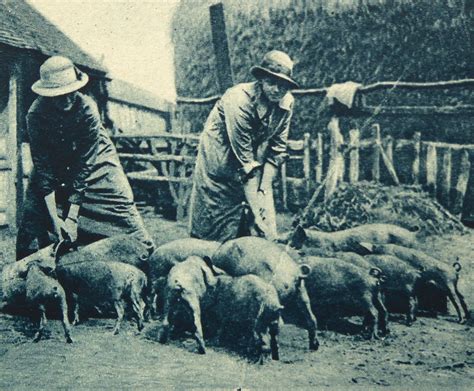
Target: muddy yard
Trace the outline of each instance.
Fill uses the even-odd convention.
[[[456,324],[454,315],[435,318],[421,317],[410,327],[405,327],[402,316],[393,316],[390,320],[391,334],[384,340],[367,341],[351,333],[350,324],[360,324],[360,319],[352,318],[334,329],[318,331],[321,346],[318,352],[308,352],[306,332],[291,325],[283,325],[280,337],[280,349],[281,361],[267,363],[261,366],[251,363],[236,354],[211,345],[206,356],[196,355],[194,341],[185,339],[175,340],[165,346],[157,342],[158,321],[148,323],[142,333],[138,334],[134,324],[127,322],[118,336],[111,335],[114,321],[110,319],[91,319],[73,328],[74,344],[65,344],[60,322],[54,319],[48,323],[46,338],[38,343],[31,342],[35,329],[27,317],[0,314],[0,389],[194,389],[304,389],[317,388],[346,389],[350,388],[371,389],[390,386],[394,389],[413,390],[444,389],[457,390],[472,389],[474,382],[474,337],[472,320],[466,325]],[[458,255],[463,266],[460,288],[471,310],[474,302],[473,276],[474,234],[472,230],[468,234],[430,238],[422,243],[423,248],[450,262]],[[185,226],[151,217],[146,222],[159,244],[186,236]],[[0,262],[10,262],[13,258],[13,237],[0,231]]]

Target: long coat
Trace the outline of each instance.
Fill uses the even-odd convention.
[[[191,196],[189,230],[192,237],[210,240],[223,241],[236,238],[243,213],[245,199],[241,177],[259,169],[266,162],[279,166],[286,158],[287,142],[294,98],[288,92],[281,101],[265,113],[260,112],[261,92],[257,82],[240,84],[228,89],[212,110],[205,124],[200,140],[193,179],[193,188]]]
[[[90,97],[77,92],[77,98],[72,109],[68,111],[61,111],[55,108],[50,99],[38,97],[29,110],[27,117],[27,126],[33,164],[33,168],[25,198],[24,208],[17,241],[17,251],[31,246],[31,240],[44,238],[47,230],[52,226],[43,196],[55,191],[60,205],[72,203],[80,205],[78,227],[79,239],[84,238],[85,242],[120,234],[136,233],[139,238],[150,240],[134,203],[133,194],[120,162],[113,143],[101,123],[96,104]]]

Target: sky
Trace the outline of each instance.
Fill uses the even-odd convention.
[[[98,60],[103,59],[103,63],[109,70],[111,76],[125,80],[154,93],[158,96],[173,101],[176,95],[174,83],[173,52],[170,35],[170,29],[171,18],[179,0],[29,0],[27,1],[58,27],[84,50]]]

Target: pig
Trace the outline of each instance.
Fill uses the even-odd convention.
[[[170,270],[167,278],[166,291],[166,298],[164,312],[164,320],[158,337],[159,343],[166,343],[171,329],[175,327],[180,322],[185,323],[187,319],[183,319],[182,313],[191,318],[191,324],[198,347],[198,351],[201,355],[206,353],[201,320],[201,303],[204,298],[207,288],[216,284],[216,278],[212,270],[203,258],[196,256],[190,256],[185,261],[177,263]]]
[[[280,313],[283,308],[279,301],[278,294],[274,286],[264,281],[260,277],[253,275],[246,275],[239,277],[233,277],[219,274],[215,286],[207,291],[204,299],[203,310],[204,323],[207,329],[217,330],[219,334],[219,341],[234,339],[239,335],[246,341],[251,341],[248,347],[249,352],[254,353],[261,365],[264,361],[267,354],[271,352],[272,360],[279,360],[279,350],[278,343],[279,325],[281,321]]]
[[[26,278],[29,265],[34,262],[40,262],[44,267],[48,267],[53,271],[55,267],[55,255],[56,249],[55,245],[52,244],[18,261],[6,264],[3,268],[1,279],[3,296],[1,306],[2,310],[15,309],[28,306],[26,298]]]
[[[392,255],[404,261],[416,269],[421,271],[421,284],[426,285],[434,285],[445,295],[449,298],[455,309],[457,314],[459,323],[464,324],[470,318],[470,314],[463,296],[458,289],[458,282],[461,266],[459,262],[455,262],[452,267],[432,257],[421,251],[393,244],[377,245],[369,244],[365,244],[365,247],[375,254],[385,254]],[[463,311],[461,314],[461,307]]]
[[[297,318],[302,319],[308,331],[309,345],[310,350],[318,350],[319,343],[316,337],[317,321],[311,309],[310,301],[305,287],[306,269],[301,267],[277,244],[259,237],[242,237],[225,242],[219,247],[212,257],[212,263],[234,277],[253,274],[258,276],[275,287],[281,303],[284,307],[284,316],[288,317],[293,309],[298,309]]]
[[[38,342],[41,338],[47,322],[46,309],[49,304],[59,308],[62,318],[62,323],[67,343],[72,343],[71,333],[71,329],[68,317],[68,308],[65,291],[58,281],[48,275],[53,269],[43,266],[39,261],[34,261],[29,264],[26,279],[26,299],[29,305],[39,310],[40,316],[39,328],[34,338],[34,342]]]
[[[150,268],[149,272],[150,292],[148,299],[149,306],[154,314],[158,313],[163,307],[164,291],[168,274],[171,268],[178,263],[182,262],[191,256],[198,256],[202,258],[206,256],[211,257],[221,243],[214,241],[209,241],[193,238],[184,238],[175,240],[158,247],[153,253],[150,258],[149,263]]]
[[[416,244],[416,234],[396,225],[388,224],[367,224],[341,231],[331,232],[324,232],[311,229],[304,229],[298,226],[292,234],[287,235],[291,245],[296,248],[301,248],[303,244],[309,247],[316,247],[320,249],[327,249],[333,251],[354,251],[360,247],[359,243],[364,242],[377,243],[381,244],[390,243],[399,244],[408,247],[414,247]]]
[[[203,322],[210,333],[214,332],[220,334],[220,340],[238,335],[244,336],[248,340],[252,341],[249,347],[257,356],[262,364],[265,356],[270,350],[275,361],[279,358],[277,337],[278,335],[281,306],[275,288],[256,276],[245,276],[233,278],[215,271],[209,257],[190,256],[184,261],[172,267],[167,278],[167,290],[165,309],[165,318],[159,336],[159,341],[163,343],[167,342],[171,327],[182,326],[187,320],[179,317],[181,311],[186,313],[191,321],[188,325],[194,333],[194,337],[197,343],[199,353],[205,354],[206,350],[203,333]]]
[[[80,255],[77,260],[74,256],[80,252],[69,252],[69,256],[57,259],[56,272],[59,281],[66,289],[66,293],[73,299],[74,307],[74,324],[79,323],[79,300],[94,307],[112,303],[117,314],[116,323],[112,334],[118,334],[124,314],[125,299],[131,303],[133,312],[136,318],[139,332],[143,329],[143,323],[145,304],[143,299],[147,284],[146,275],[139,269],[132,265],[120,262],[106,261],[90,259],[85,260]]]
[[[390,312],[399,312],[401,303],[401,308],[406,308],[406,325],[409,326],[416,320],[416,313],[418,305],[417,295],[419,291],[421,282],[421,271],[416,269],[394,256],[388,255],[369,255],[364,258],[373,265],[381,269],[385,278],[382,284],[382,289],[384,293],[386,306]]]
[[[307,288],[313,310],[320,320],[325,320],[339,316],[364,316],[363,328],[366,338],[376,338],[388,334],[388,314],[382,299],[380,289],[380,269],[374,268],[369,270],[350,264],[345,261],[335,258],[328,258],[310,256],[302,258],[302,262],[311,268],[306,280]]]
[[[75,262],[100,261],[110,261],[130,264],[140,269],[146,273],[148,272],[148,261],[153,249],[153,244],[149,242],[144,243],[140,241],[132,235],[126,235],[125,234],[102,239],[82,247],[75,251],[68,251],[67,245],[62,246],[58,255],[67,264],[71,258]],[[64,248],[66,251],[60,251]]]

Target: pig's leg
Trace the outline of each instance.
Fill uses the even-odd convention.
[[[457,281],[454,286],[456,296],[457,296],[459,300],[464,313],[465,319],[470,319],[471,316],[466,303],[463,295],[459,292],[457,284]]]
[[[461,310],[460,312],[460,307],[457,302],[456,299],[457,298],[456,296],[449,287],[447,287],[446,292],[447,295],[449,299],[453,305],[457,314],[459,323],[463,324],[467,321],[466,320],[462,315]]]
[[[378,313],[378,323],[377,325],[380,336],[384,336],[388,334],[389,332],[387,325],[388,323],[388,312],[386,308],[382,299],[382,295],[379,291],[376,296],[374,301],[374,305]]]
[[[65,335],[66,341],[68,343],[72,343],[73,341],[71,337],[71,327],[69,322],[68,313],[68,308],[65,296],[60,296],[60,306],[62,314],[62,323]]]
[[[143,328],[144,312],[145,304],[140,294],[137,290],[138,288],[134,286],[131,290],[131,297],[130,297],[132,305],[132,308],[136,318],[137,322],[138,331],[141,331]]]
[[[364,318],[363,325],[363,336],[367,339],[377,338],[375,331],[375,323],[379,316],[378,312],[373,303],[371,299],[367,297],[364,297],[367,308],[367,313]]]
[[[165,302],[164,311],[164,317],[161,330],[160,331],[158,337],[158,341],[163,344],[167,342],[169,337],[170,324],[169,321],[169,315],[170,308],[169,299],[167,298]]]
[[[205,345],[203,337],[203,334],[201,320],[201,312],[199,304],[190,304],[191,310],[192,311],[195,330],[194,336],[196,341],[198,344],[198,353],[201,354],[205,354],[206,352]]]
[[[409,294],[408,301],[408,310],[406,316],[406,325],[411,327],[412,323],[416,320],[416,313],[418,304],[417,299],[417,298],[414,292],[410,292]]]
[[[41,338],[45,327],[47,322],[46,313],[46,311],[44,305],[39,305],[40,316],[39,327],[37,332],[34,337],[33,342],[38,342]]]
[[[274,360],[279,360],[279,346],[278,342],[279,328],[279,320],[276,320],[271,322],[269,329],[270,335],[270,343],[272,358]]]
[[[73,293],[72,295],[73,307],[73,311],[74,315],[73,322],[72,324],[74,325],[78,324],[80,320],[79,317],[79,302],[78,295]]]
[[[302,280],[300,286],[296,289],[298,289],[298,304],[305,320],[308,332],[309,344],[309,349],[314,351],[318,350],[319,346],[319,342],[316,337],[317,324],[317,320],[312,311],[309,297],[303,281]]]
[[[114,301],[114,306],[117,313],[117,318],[115,326],[113,332],[114,335],[117,335],[119,332],[121,323],[123,319],[124,315],[124,305],[123,301],[121,299]]]

